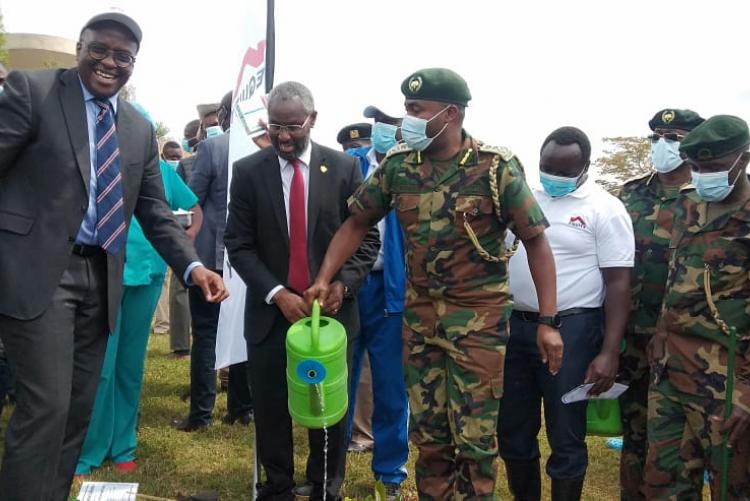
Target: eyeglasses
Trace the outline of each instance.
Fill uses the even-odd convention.
[[[665,140],[674,141],[680,141],[684,139],[685,135],[680,134],[676,133],[664,133],[662,134],[658,133],[654,133],[646,137],[653,143],[657,143],[660,138],[664,138]]]
[[[301,125],[297,124],[282,125],[278,124],[270,123],[267,124],[269,134],[270,133],[277,134],[281,132],[282,130],[286,130],[289,134],[297,134],[301,132],[306,126],[310,118],[309,114]]]
[[[117,50],[111,50],[104,45],[95,42],[91,42],[87,46],[88,55],[96,61],[102,61],[111,55],[117,67],[122,68],[126,68],[132,66],[137,59],[131,54],[125,51]]]

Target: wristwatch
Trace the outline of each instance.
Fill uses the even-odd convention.
[[[538,316],[538,324],[546,325],[558,329],[561,327],[562,323],[561,318],[559,314],[555,314],[554,316]]]

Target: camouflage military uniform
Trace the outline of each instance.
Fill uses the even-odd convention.
[[[646,489],[648,499],[701,499],[704,468],[711,474],[713,495],[718,499],[721,440],[720,425],[709,417],[721,416],[724,400],[728,338],[718,327],[708,308],[704,286],[704,269],[709,268],[712,297],[723,321],[737,329],[736,381],[733,404],[750,413],[750,279],[750,200],[731,206],[701,202],[694,190],[684,190],[677,204],[674,229],[670,247],[673,252],[663,305],[657,328],[667,336],[665,355],[655,370],[655,382],[649,390],[648,417],[648,455],[646,465]],[[729,492],[731,499],[747,499],[750,495],[750,477],[748,470],[750,451],[750,430],[733,450]]]
[[[629,323],[625,334],[626,350],[621,356],[620,367],[622,382],[629,385],[629,389],[620,399],[623,428],[623,447],[620,465],[621,500],[644,500],[643,477],[647,445],[646,431],[649,370],[646,348],[655,330],[665,289],[669,260],[669,247],[674,217],[674,206],[679,194],[679,188],[664,187],[656,174],[652,173],[626,182],[619,196],[628,211],[633,223],[636,245],[636,257],[631,286],[633,304]]]
[[[501,255],[504,250],[505,229],[511,229],[522,241],[541,234],[548,223],[524,180],[521,165],[508,150],[488,147],[465,135],[462,151],[449,162],[434,162],[403,146],[391,151],[379,170],[369,178],[349,201],[352,213],[370,211],[377,222],[394,206],[406,236],[407,290],[404,317],[404,361],[411,416],[410,438],[420,450],[415,475],[421,499],[492,499],[495,482],[497,449],[496,426],[502,389],[503,360],[508,337],[507,321],[511,310],[506,262],[488,262],[479,255],[467,234],[464,223],[468,222],[484,248],[492,255]],[[491,163],[499,155],[498,181],[502,211],[500,220],[494,212],[488,173]]]

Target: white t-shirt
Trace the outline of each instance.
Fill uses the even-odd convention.
[[[534,195],[549,221],[550,227],[544,232],[554,255],[557,277],[557,307],[559,311],[575,308],[595,308],[603,305],[605,289],[601,268],[626,267],[632,268],[634,263],[634,236],[631,220],[622,202],[590,179],[568,196],[552,198],[542,190],[534,189]],[[521,245],[509,264],[510,289],[514,297],[514,309],[523,311],[538,312],[538,299],[529,268],[525,248]]]

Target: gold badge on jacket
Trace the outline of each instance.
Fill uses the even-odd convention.
[[[322,165],[320,166],[320,170],[322,173],[326,173],[328,171],[328,167],[326,165]]]

